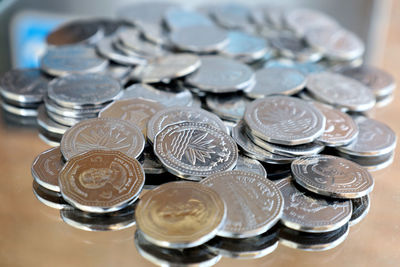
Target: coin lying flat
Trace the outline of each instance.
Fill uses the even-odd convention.
[[[285,145],[298,145],[311,142],[317,138],[323,133],[325,126],[325,118],[320,111],[306,102],[296,98],[284,96],[272,96],[261,99],[255,100],[247,106],[244,116],[244,120],[246,124],[251,130],[252,134],[267,142]]]
[[[358,127],[354,120],[350,116],[345,113],[341,111],[319,103],[312,103],[322,112],[326,119],[326,124],[324,133],[317,140],[327,146],[341,146],[346,145],[354,141],[358,134]]]
[[[140,55],[150,58],[163,55],[166,52],[158,45],[141,38],[140,33],[137,28],[125,28],[119,31],[117,35],[122,45]]]
[[[64,166],[59,175],[59,180],[61,191],[63,198],[73,206],[83,211],[89,212],[100,213],[110,212],[120,210],[137,198],[144,184],[144,172],[139,162],[135,159],[127,156],[119,151],[91,150],[91,151],[83,153],[70,159]]]
[[[245,156],[239,155],[236,166],[235,167],[233,170],[235,170],[247,172],[252,172],[261,176],[267,178],[267,172],[263,166],[260,162],[256,160]]]
[[[309,191],[322,195],[338,198],[358,198],[368,194],[372,191],[374,184],[374,180],[367,170],[357,164],[345,159],[333,156],[323,155],[317,155],[315,156],[301,157],[292,162],[291,169],[296,182]]]
[[[62,136],[68,128],[69,127],[60,124],[50,119],[47,113],[44,105],[42,105],[38,107],[37,124],[38,125],[39,131],[43,131],[48,134],[53,136],[58,139],[61,140]]]
[[[194,10],[188,8],[178,7],[172,7],[165,11],[164,18],[167,26],[170,31],[175,31],[184,28],[194,26],[212,26],[214,24],[210,18]]]
[[[212,126],[225,132],[227,132],[227,129],[223,122],[215,115],[207,111],[200,108],[186,107],[169,107],[171,108],[166,108],[159,111],[151,117],[148,123],[147,134],[148,139],[153,142],[156,135],[163,129],[168,125],[180,122],[196,122],[208,124]]]
[[[212,252],[207,246],[201,245],[193,248],[177,249],[170,249],[162,247],[157,246],[146,240],[146,239],[139,229],[135,233],[134,240],[135,246],[139,253],[146,259],[154,264],[161,266],[212,266],[220,260],[221,256],[217,253]]]
[[[49,207],[57,209],[62,209],[69,206],[69,204],[65,201],[60,193],[55,191],[49,190],[41,186],[35,181],[33,181],[33,192],[36,198],[42,203]]]
[[[394,151],[389,153],[377,156],[358,156],[346,154],[339,151],[337,155],[349,160],[350,160],[358,164],[366,169],[371,172],[380,170],[385,168],[389,166],[393,163],[395,154]]]
[[[216,192],[204,185],[198,183],[186,182],[173,182],[164,184],[155,189],[150,191],[143,195],[136,209],[136,214],[137,226],[143,234],[145,239],[158,246],[170,248],[185,248],[194,247],[202,244],[214,237],[216,233],[224,223],[226,215],[226,209],[223,201]]]
[[[10,104],[8,104],[3,101],[1,101],[1,106],[4,111],[10,114],[15,115],[17,116],[15,117],[36,117],[38,113],[36,108],[23,108]]]
[[[376,120],[365,117],[359,116],[354,119],[359,129],[359,133],[356,139],[351,143],[345,146],[336,148],[341,152],[349,155],[360,156],[377,156],[386,154],[394,150],[396,146],[396,142],[397,138],[395,133],[390,127],[383,123]]]
[[[182,178],[191,177],[205,177],[218,172],[230,170],[234,168],[237,162],[238,155],[238,151],[236,143],[229,135],[222,131],[207,124],[192,122],[183,122],[170,125],[166,127],[160,132],[156,136],[154,140],[154,150],[155,154],[168,171]]]
[[[283,209],[283,198],[278,188],[269,180],[257,174],[250,172],[239,171],[230,171],[217,173],[210,176],[200,182],[216,191],[225,202],[227,210],[227,215],[225,223],[217,233],[218,236],[236,238],[244,238],[256,236],[265,232],[273,226],[280,219]]]
[[[291,34],[281,34],[271,39],[271,44],[274,48],[278,49],[280,54],[284,57],[288,58],[293,59],[300,62],[315,62],[321,59],[322,53],[312,48],[303,40]]]
[[[226,95],[211,95],[207,94],[205,100],[207,107],[220,117],[227,120],[232,121],[239,121],[243,116],[247,104],[251,102],[251,100],[241,95],[232,94]]]
[[[349,222],[349,226],[353,226],[358,223],[363,219],[365,218],[369,211],[371,203],[370,204],[370,199],[368,195],[367,195],[360,198],[352,199],[353,212]]]
[[[49,190],[55,191],[56,192],[60,192],[60,189],[58,181],[58,175],[60,171],[64,164],[62,160],[62,155],[59,147],[55,147],[45,151],[38,155],[35,159],[32,165],[31,169],[32,175],[36,182],[40,185]]]
[[[339,108],[344,108],[353,111],[365,111],[371,109],[375,103],[375,98],[371,90],[361,83],[355,80],[342,75],[330,72],[323,72],[319,73],[309,74],[307,82],[307,90],[311,95],[321,101]]]
[[[246,27],[249,23],[250,15],[250,9],[244,5],[236,3],[227,3],[223,4],[216,5],[211,7],[210,14],[216,21],[220,25],[225,28],[232,29],[242,29]]]
[[[316,196],[308,193],[304,190],[296,186],[292,178],[286,178],[281,180],[276,181],[275,184],[279,189],[283,196],[285,205],[281,219],[281,223],[287,227],[296,230],[304,232],[311,232],[315,233],[332,231],[337,229],[348,223],[352,214],[352,205],[350,200],[335,200]]]
[[[202,91],[216,93],[223,93],[234,92],[246,89],[248,87],[253,83],[255,78],[254,73],[251,68],[246,65],[231,59],[226,58],[219,56],[201,56],[201,65],[198,71],[187,77],[186,82],[190,85],[197,88]]]
[[[146,138],[147,128],[147,124],[149,120],[154,114],[165,108],[157,102],[147,100],[138,98],[135,98],[127,100],[119,100],[115,101],[102,110],[99,114],[99,118],[115,118],[130,122],[134,124],[139,127],[142,131],[143,134]]]
[[[138,157],[143,152],[145,141],[143,135],[138,127],[125,121],[111,118],[96,118],[82,121],[76,124],[65,132],[61,141],[61,150],[63,157],[67,160],[78,154],[95,149],[100,149],[115,150],[123,152],[128,156],[134,158]]]

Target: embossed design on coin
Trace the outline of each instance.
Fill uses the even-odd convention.
[[[204,177],[217,172],[233,169],[236,164],[238,156],[238,150],[235,141],[227,134],[209,125],[202,123],[184,122],[170,125],[164,128],[154,139],[154,151],[156,155],[165,167],[172,173],[182,178],[189,177]]]
[[[144,184],[144,172],[139,162],[135,159],[129,157],[118,151],[93,150],[74,157],[67,162],[59,174],[59,179],[61,192],[65,200],[75,207],[83,211],[99,213],[115,211],[122,208],[137,198]]]
[[[217,235],[227,237],[243,238],[256,236],[268,230],[280,219],[283,209],[283,198],[277,187],[270,181],[266,178],[250,172],[236,171],[227,171],[214,174],[199,182],[208,186],[217,192],[226,203],[227,211],[227,217],[224,226],[218,231]]]
[[[358,198],[368,194],[372,191],[374,184],[373,178],[372,177],[367,170],[357,164],[345,159],[333,156],[323,155],[317,155],[315,156],[301,157],[292,162],[291,169],[296,182],[308,190],[321,195],[339,198]]]
[[[197,246],[207,241],[212,238],[224,222],[226,216],[226,212],[224,203],[216,192],[205,186],[198,183],[184,182],[172,182],[159,186],[159,187],[144,194],[136,209],[137,226],[143,233],[145,238],[154,244],[164,247],[177,248],[184,248]]]
[[[143,152],[145,142],[143,135],[138,127],[128,122],[122,120],[110,118],[97,118],[93,119],[88,119],[76,124],[65,132],[61,141],[61,151],[65,159],[68,160],[73,156],[88,151],[95,149],[115,150],[120,151],[133,158],[137,157]]]
[[[350,219],[352,212],[351,202],[348,200],[333,200],[309,194],[304,190],[300,190],[296,187],[291,177],[276,181],[275,185],[279,188],[283,196],[285,204],[281,221],[285,226],[295,230],[309,232],[326,232],[335,230],[346,224]]]

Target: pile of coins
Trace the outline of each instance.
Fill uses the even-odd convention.
[[[397,135],[386,125],[368,117],[374,107],[386,105],[392,98],[395,86],[392,75],[374,67],[362,65],[364,46],[359,38],[345,29],[334,18],[315,10],[300,8],[290,10],[268,7],[251,8],[236,4],[227,4],[191,9],[167,3],[140,3],[119,10],[119,21],[105,20],[73,21],[61,26],[47,36],[48,49],[40,63],[40,70],[12,70],[2,76],[0,82],[4,111],[19,116],[36,116],[41,138],[56,147],[41,153],[32,164],[33,187],[36,197],[45,204],[60,209],[61,218],[71,226],[86,230],[97,231],[122,229],[136,224],[135,245],[142,256],[157,264],[215,264],[222,256],[246,259],[266,256],[280,244],[300,249],[315,251],[333,248],[345,240],[350,226],[356,224],[368,213],[374,181],[368,171],[384,168],[393,161]]]

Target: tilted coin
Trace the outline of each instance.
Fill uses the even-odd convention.
[[[248,66],[237,61],[219,56],[201,56],[201,65],[199,70],[186,78],[186,82],[190,85],[206,92],[221,93],[235,92],[246,89],[248,87],[253,83],[255,78],[254,73]]]
[[[337,200],[320,197],[310,194],[296,185],[292,178],[287,178],[276,181],[275,184],[279,189],[283,196],[285,205],[281,219],[281,223],[287,227],[298,231],[315,233],[332,231],[337,229],[348,223],[352,214],[352,205],[350,200]]]
[[[283,210],[283,198],[279,190],[274,184],[266,178],[251,172],[238,171],[236,170],[217,173],[210,176],[200,182],[216,191],[224,201],[226,203],[227,215],[225,223],[217,233],[218,236],[236,238],[242,238],[253,237],[263,233],[270,229],[281,217]]]
[[[138,54],[146,56],[151,58],[154,57],[163,55],[166,52],[158,45],[141,38],[140,33],[137,28],[124,28],[118,32],[118,38],[122,44],[124,46]]]
[[[41,131],[42,131],[50,135],[52,135],[56,138],[60,140],[61,140],[62,136],[69,127],[66,126],[58,123],[53,120],[49,117],[47,113],[44,105],[42,105],[38,107],[37,124],[40,132]]]
[[[228,133],[227,129],[224,123],[215,115],[205,110],[200,108],[186,107],[169,107],[171,108],[166,108],[159,111],[151,117],[148,123],[147,134],[148,139],[153,142],[157,134],[168,125],[181,122],[195,122],[208,124],[227,133]]]
[[[143,135],[138,127],[125,121],[111,118],[97,118],[93,119],[87,119],[76,124],[65,132],[61,141],[61,150],[63,157],[67,160],[78,154],[95,149],[104,149],[124,152],[127,156],[134,158],[138,157],[143,152],[145,141]]]
[[[64,164],[62,159],[62,155],[59,147],[55,147],[45,151],[38,155],[35,159],[31,167],[32,176],[38,184],[45,188],[56,192],[60,192],[60,189],[58,181],[58,175]]]
[[[157,102],[147,100],[138,98],[133,98],[128,100],[117,100],[112,103],[102,110],[99,114],[99,118],[115,118],[123,120],[134,124],[140,128],[144,136],[146,137],[147,131],[147,124],[151,117],[158,112],[164,108],[162,105]]]
[[[267,172],[263,166],[259,161],[245,156],[239,155],[236,166],[235,167],[233,170],[238,170],[246,172],[252,172],[261,176],[267,178]]]
[[[322,112],[326,119],[326,124],[324,133],[317,140],[327,146],[341,146],[346,145],[354,141],[358,134],[358,127],[354,120],[350,116],[343,112],[337,109],[318,103],[312,103]]]
[[[143,169],[138,161],[118,151],[102,150],[91,150],[91,151],[83,153],[70,159],[64,166],[59,175],[59,182],[63,198],[73,206],[83,211],[98,213],[105,213],[120,210],[137,198],[144,184],[145,175]]]
[[[224,223],[226,215],[226,210],[224,202],[215,191],[204,185],[198,183],[188,182],[171,182],[160,186],[144,194],[139,203],[136,209],[136,219],[138,229],[142,232],[145,239],[158,246],[170,248],[185,248],[194,247],[202,244],[214,237],[216,233]]]
[[[195,10],[187,8],[179,7],[172,7],[165,11],[164,20],[167,26],[170,31],[174,31],[178,30],[182,28],[194,26],[212,26],[214,24],[210,18]]]
[[[247,106],[244,116],[244,120],[246,124],[251,130],[253,135],[268,142],[285,145],[298,145],[311,142],[319,137],[323,133],[325,126],[325,118],[319,110],[305,101],[293,97],[283,96],[270,96],[265,98],[259,99],[254,101]]]
[[[234,94],[224,95],[210,94],[206,94],[205,100],[207,107],[220,117],[224,119],[232,121],[236,121],[240,120],[243,116],[246,106],[252,101],[242,95]]]
[[[281,34],[271,39],[271,44],[274,48],[278,49],[280,54],[284,57],[294,59],[300,62],[315,62],[321,59],[322,53],[317,50],[312,48],[303,40],[293,35],[289,34]]]
[[[170,34],[171,41],[176,48],[183,51],[188,51],[198,53],[210,53],[219,51],[223,49],[229,42],[228,35],[226,31],[215,26],[192,25],[194,26],[190,26],[178,29]]]
[[[154,264],[161,266],[201,266],[205,267],[208,266],[212,266],[220,260],[221,256],[217,253],[215,253],[210,250],[204,245],[197,246],[197,247],[181,249],[170,249],[162,247],[157,246],[146,240],[146,239],[139,229],[135,233],[134,240],[135,246],[139,253],[141,255],[146,259]]]
[[[361,221],[368,213],[371,205],[369,196],[367,195],[360,198],[352,199],[353,212],[349,222],[349,226],[353,226]]]
[[[5,103],[5,101],[0,101],[1,102],[1,106],[4,111],[10,114],[15,115],[19,117],[36,117],[38,113],[36,108],[24,108],[10,104]]]
[[[182,178],[199,177],[205,177],[218,172],[230,170],[234,168],[237,162],[238,154],[237,146],[234,140],[226,133],[208,124],[193,122],[183,122],[170,125],[166,127],[160,132],[156,136],[154,140],[154,153],[168,171]]]
[[[324,233],[309,233],[297,231],[286,227],[281,227],[279,234],[280,243],[285,246],[297,249],[308,251],[323,251],[331,249],[337,246],[343,242],[346,238],[348,234],[349,230],[349,225],[347,224],[336,230],[330,232]]]
[[[11,101],[10,103],[15,105],[19,105],[22,107],[32,105],[37,105],[44,100],[43,98],[47,91],[47,86],[49,79],[44,76],[38,69],[14,69],[6,72],[0,77],[0,93],[3,98],[7,101]]]
[[[396,146],[397,137],[394,131],[390,127],[383,123],[373,119],[361,116],[355,117],[355,120],[359,129],[359,133],[356,139],[351,143],[345,146],[336,148],[341,152],[349,155],[360,156],[377,156],[386,154],[394,150]]]
[[[61,219],[66,223],[71,226],[81,230],[90,231],[110,231],[121,230],[132,226],[136,224],[135,217],[135,212],[136,203],[135,203],[117,211],[105,214],[101,214],[91,213],[79,210],[72,207],[68,207],[61,209],[60,214]]]
[[[313,156],[310,156],[298,158],[291,163],[291,170],[296,182],[308,190],[315,193],[326,196],[338,198],[343,198],[347,199],[358,198],[368,194],[372,191],[374,184],[374,180],[368,171],[357,164],[345,159],[338,157],[326,155],[317,155]]]
[[[200,58],[196,55],[192,54],[181,53],[183,54],[173,54],[161,56],[149,61],[146,65],[136,67],[132,73],[133,78],[144,83],[154,83],[161,82],[167,80],[183,77],[193,72],[199,68],[201,64]]]
[[[91,47],[80,45],[66,45],[68,46],[51,47],[48,49],[40,61],[40,69],[50,75],[55,76],[63,76],[68,74],[87,73],[94,73],[102,71],[108,66],[108,62],[106,59],[99,57],[96,53],[95,49]]]
[[[320,73],[309,74],[307,82],[307,90],[311,95],[321,101],[339,108],[345,108],[352,111],[365,111],[371,109],[375,103],[375,98],[370,89],[358,81],[336,73],[328,72],[322,72]]]
[[[56,209],[62,209],[69,206],[69,204],[65,201],[60,193],[55,191],[49,190],[41,186],[35,181],[33,181],[33,192],[36,198],[42,203],[49,207]]]
[[[55,79],[50,82],[48,88],[48,97],[60,106],[71,108],[93,107],[105,104],[117,98],[121,94],[122,90],[121,86],[118,81],[108,76],[97,74],[74,74]]]

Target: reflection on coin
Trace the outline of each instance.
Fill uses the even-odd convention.
[[[17,116],[24,117],[36,117],[38,113],[36,108],[23,108],[13,105],[8,104],[3,101],[1,101],[1,106],[4,111]]]
[[[208,17],[194,10],[188,8],[180,7],[172,7],[165,11],[164,18],[167,26],[170,31],[175,31],[184,28],[194,26],[213,26],[212,20]]]
[[[278,188],[270,181],[266,178],[252,172],[236,171],[228,171],[214,174],[201,181],[200,183],[210,187],[217,192],[226,203],[227,215],[225,223],[217,234],[218,236],[236,238],[242,238],[253,237],[263,233],[269,229],[280,219],[283,209],[283,198]]]
[[[247,172],[251,172],[259,175],[263,177],[267,178],[267,172],[263,166],[260,162],[254,159],[244,156],[239,155],[236,166],[235,167],[233,170],[235,170]]]
[[[121,210],[105,214],[101,214],[91,213],[79,210],[72,207],[69,207],[61,209],[60,214],[62,220],[69,225],[78,229],[89,231],[108,231],[121,230],[132,226],[136,224],[134,211],[137,203],[130,205]]]
[[[198,183],[186,182],[171,182],[160,186],[144,194],[139,203],[136,209],[136,214],[137,226],[143,234],[144,238],[154,244],[162,247],[175,248],[185,248],[197,246],[213,238],[225,221],[226,213],[225,205],[223,201],[216,192],[206,186]]]
[[[285,145],[298,145],[308,143],[316,139],[323,133],[325,126],[325,117],[316,108],[304,101],[296,98],[284,96],[270,96],[265,98],[256,100],[249,104],[246,109],[244,116],[244,120],[254,135],[267,142]]]
[[[352,208],[350,200],[335,200],[316,196],[308,193],[304,190],[296,186],[292,178],[286,178],[281,180],[276,181],[275,184],[279,189],[283,196],[285,205],[281,219],[281,223],[287,227],[298,231],[318,233],[319,232],[327,232],[335,230],[341,227],[347,223],[352,215]]]
[[[284,57],[288,58],[293,59],[300,62],[315,62],[321,59],[322,53],[308,46],[304,40],[298,38],[291,34],[281,34],[271,39],[271,45],[277,49],[278,49],[280,54]]]
[[[368,195],[367,195],[360,198],[353,199],[351,200],[353,208],[353,212],[349,222],[349,226],[353,226],[358,223],[368,214],[370,207],[370,199]]]
[[[98,213],[110,212],[120,210],[137,198],[144,184],[144,172],[139,162],[135,159],[127,156],[119,151],[91,150],[91,151],[83,153],[70,159],[64,166],[59,175],[59,180],[62,196],[67,201],[73,206],[83,211]]]
[[[164,167],[163,167],[161,163],[158,159],[154,154],[152,147],[148,147],[150,148],[146,148],[143,153],[143,161],[142,166],[146,175],[149,174],[158,174],[165,173],[166,171]],[[146,179],[147,181],[147,176]]]
[[[36,182],[40,185],[45,188],[56,192],[60,192],[60,189],[58,181],[58,175],[60,171],[64,164],[62,160],[62,155],[59,147],[55,147],[45,151],[38,155],[35,159],[32,165],[31,169],[32,175]]]
[[[35,181],[33,181],[33,192],[36,198],[41,202],[47,206],[57,209],[62,209],[69,206],[69,204],[65,201],[60,193],[50,190],[47,189],[41,186]]]
[[[245,28],[249,23],[250,16],[251,16],[249,8],[242,4],[234,3],[224,3],[226,4],[221,4],[211,7],[211,15],[217,22],[220,26],[230,29],[241,29]]]
[[[134,124],[140,128],[144,136],[146,137],[147,129],[147,124],[149,120],[154,114],[163,109],[163,106],[157,102],[147,100],[138,98],[134,98],[127,100],[119,100],[115,101],[109,105],[99,113],[99,118],[115,118],[123,120]]]
[[[110,63],[107,68],[102,72],[101,73],[108,75],[120,82],[121,85],[124,86],[127,84],[130,78],[130,74],[132,70],[132,68],[131,66],[127,66],[121,65],[114,63]]]
[[[337,152],[338,155],[342,157],[352,161],[358,164],[366,169],[371,172],[380,170],[385,168],[392,164],[394,160],[395,153],[393,152],[389,152],[389,153],[377,156],[355,156],[340,152]]]
[[[89,119],[78,123],[65,132],[61,141],[61,151],[65,159],[68,160],[72,157],[78,154],[95,149],[106,149],[120,151],[124,153],[128,156],[134,158],[138,157],[142,153],[145,142],[143,135],[138,127],[128,122],[122,120],[110,118],[97,118],[93,119]]]
[[[192,86],[206,92],[221,93],[234,92],[245,89],[253,83],[255,78],[254,74],[250,67],[237,61],[219,56],[201,56],[201,66],[198,71],[187,77],[186,82]]]
[[[228,132],[226,127],[219,117],[207,111],[200,108],[186,107],[169,107],[161,110],[151,117],[148,123],[147,134],[148,139],[152,142],[157,134],[168,125],[180,122],[196,122],[208,124],[212,126],[225,132]]]
[[[191,177],[205,177],[218,172],[225,171],[233,169],[237,162],[238,155],[238,151],[236,143],[229,135],[222,131],[207,124],[192,122],[183,122],[167,126],[162,131],[158,133],[154,140],[154,152],[164,166],[172,173],[182,178]]]
[[[247,104],[251,102],[251,100],[241,95],[234,94],[224,95],[216,95],[206,94],[205,100],[207,107],[220,117],[227,120],[232,121],[239,121],[243,116]]]
[[[309,74],[307,82],[307,90],[311,95],[321,101],[339,108],[345,108],[354,111],[365,111],[371,109],[375,103],[375,98],[370,89],[369,89],[364,85],[356,80],[347,77],[342,75],[330,72],[323,72],[319,73]]]
[[[310,191],[322,195],[338,198],[358,198],[368,194],[372,191],[374,184],[373,178],[372,177],[367,170],[357,164],[345,159],[333,156],[323,155],[316,155],[314,156],[301,157],[292,162],[291,167],[292,172],[295,179],[298,184]]]
[[[53,113],[58,115],[62,117],[66,117],[78,119],[90,118],[97,117],[97,115],[104,105],[94,106],[87,106],[81,107],[77,106],[74,108],[61,106],[54,101],[49,98],[50,97],[45,97],[44,101],[45,103],[45,112],[49,113]],[[62,95],[62,92],[56,92],[58,93],[54,96],[57,97],[57,94],[61,93]],[[68,104],[72,105],[75,103],[71,102]]]
[[[270,60],[265,63],[263,67],[265,68],[270,67],[284,67],[288,68],[295,69],[301,72],[302,74],[307,76],[308,74],[321,72],[326,70],[326,66],[323,66],[321,63],[317,62],[314,63],[310,62],[297,62],[285,60]]]
[[[118,38],[122,44],[122,45],[140,55],[150,58],[163,55],[166,52],[161,49],[161,46],[155,44],[145,40],[146,39],[142,39],[138,30],[134,28],[125,28],[118,32]]]
[[[38,135],[39,139],[43,141],[46,144],[52,147],[55,147],[60,146],[60,141],[59,139],[55,139],[52,137],[50,137],[43,133],[39,132]]]
[[[61,140],[62,136],[68,128],[67,126],[60,124],[56,122],[50,118],[49,117],[46,111],[46,109],[44,105],[42,105],[38,107],[37,124],[40,132],[41,131],[42,131],[49,135],[53,136],[58,139]]]
[[[202,245],[193,248],[177,249],[170,249],[162,247],[157,246],[146,240],[140,230],[136,230],[134,238],[135,246],[139,253],[146,259],[154,264],[161,266],[212,266],[220,260],[221,256],[209,250],[206,246]]]

